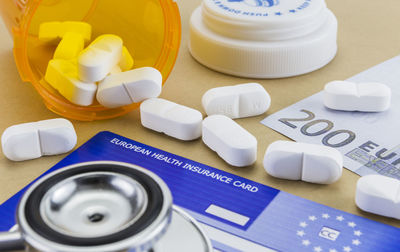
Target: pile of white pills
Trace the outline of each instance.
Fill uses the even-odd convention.
[[[241,167],[253,165],[257,158],[257,141],[255,137],[235,122],[232,118],[241,118],[260,115],[266,112],[270,106],[271,102],[271,98],[267,92],[260,84],[254,83],[247,83],[234,86],[215,88],[207,91],[204,95],[202,101],[205,110],[208,116],[203,121],[203,116],[200,111],[159,98],[148,99],[143,102],[140,107],[141,121],[143,126],[153,130],[181,140],[188,141],[197,139],[201,137],[206,146],[217,153],[224,161],[233,166]]]
[[[131,70],[134,62],[120,37],[108,34],[100,36],[84,49],[84,43],[90,40],[91,28],[87,24],[78,22],[65,22],[43,24],[40,40],[47,41],[61,40],[55,52],[54,57],[49,63],[45,79],[67,99],[73,103],[84,106],[92,105],[95,97],[103,107],[114,108],[142,102],[140,109],[141,122],[144,127],[180,140],[189,141],[202,138],[203,143],[230,165],[238,167],[250,166],[257,161],[257,139],[233,119],[252,117],[266,113],[271,105],[271,98],[267,91],[258,83],[249,83],[210,89],[202,96],[202,106],[207,115],[205,119],[200,111],[164,99],[158,98],[162,90],[162,75],[157,69],[146,67]],[[263,166],[269,175],[280,179],[299,180],[311,183],[324,184],[336,183],[342,175],[343,159],[341,152],[334,148],[318,145],[285,141],[277,141],[269,145],[264,155]],[[38,158],[42,156],[62,154],[70,151],[76,146],[77,138],[73,125],[66,119],[55,119],[12,126],[6,129],[1,138],[3,152],[9,160],[20,161]],[[391,102],[391,89],[382,83],[355,83],[347,81],[334,81],[326,84],[323,94],[323,105],[330,109],[344,111],[381,112],[389,109]],[[400,186],[400,181],[379,175],[370,175],[359,179],[356,192],[356,203],[359,208],[365,211],[390,217],[400,219],[398,193]],[[64,26],[62,34],[56,28],[60,26]]]
[[[90,24],[83,22],[68,22],[50,22],[42,23],[39,30],[39,39],[44,42],[49,43],[60,41],[56,49],[52,60],[50,60],[45,74],[44,79],[66,99],[72,103],[81,106],[89,106],[95,103],[95,99],[100,104],[107,108],[114,108],[128,105],[140,102],[146,99],[160,96],[163,79],[161,74],[157,69],[150,67],[132,69],[134,65],[134,60],[127,48],[123,44],[123,40],[118,36],[111,34],[104,34],[99,36],[84,49],[85,43],[89,42],[91,38],[91,28]]]

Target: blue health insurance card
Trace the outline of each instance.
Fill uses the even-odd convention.
[[[68,165],[86,161],[108,160],[132,163],[148,169],[159,175],[168,185],[172,193],[175,204],[183,208],[199,221],[204,229],[211,239],[216,250],[229,252],[246,251],[256,252],[273,251],[351,252],[356,251],[400,251],[400,229],[325,206],[202,164],[123,137],[110,132],[101,132],[45,173],[47,173]],[[19,200],[25,188],[0,206],[0,231],[6,231],[15,225],[14,215]]]

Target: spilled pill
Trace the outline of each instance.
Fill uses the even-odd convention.
[[[364,211],[384,216],[393,218],[400,219],[400,181],[396,179],[380,175],[368,175],[360,178],[357,183],[355,201],[357,206]]]
[[[43,156],[62,154],[70,151],[75,147],[77,140],[77,136],[72,123],[65,119],[53,119],[36,122],[20,124],[9,127],[3,133],[1,138],[3,154],[9,159],[15,161],[21,161],[33,159]]]
[[[243,84],[232,86],[214,88],[207,91],[202,98],[202,105],[208,115],[221,114],[234,119],[255,116],[265,113],[269,109],[271,102],[270,94],[258,83],[249,83],[247,84]]]
[[[39,28],[39,32],[38,36],[40,41],[47,42],[57,42],[64,37],[64,35],[70,32],[74,33],[79,34],[83,37],[84,41],[87,42],[91,40],[92,29],[90,24],[84,22],[74,21],[68,21],[64,22],[45,22],[41,24]]]
[[[206,118],[205,118],[202,124],[202,139],[204,143],[230,165],[240,167],[248,166],[254,163],[257,157],[257,141],[255,137],[227,116],[221,115],[212,115]]]
[[[299,143],[288,141],[276,141],[268,147],[264,157],[263,165],[268,174],[274,177],[291,180],[301,180],[312,183],[325,184],[330,184],[335,182],[342,176],[343,158],[340,152],[333,148],[325,146],[303,143]]]
[[[103,80],[110,72],[114,66],[120,62],[122,55],[123,42],[121,38],[115,35],[108,34],[106,35],[102,35],[97,38],[85,49],[79,54],[78,59],[78,69],[79,77],[82,81],[87,82],[95,82]]]
[[[113,108],[140,102],[150,98],[155,98],[160,95],[162,87],[162,75],[157,69],[150,67],[145,67],[124,72],[114,73],[106,77],[98,86],[97,99],[99,103],[105,107]]]
[[[345,81],[333,81],[326,85],[323,93],[324,105],[330,109],[348,111],[377,112],[385,111],[390,108],[391,102],[391,89],[387,85],[380,83],[356,83]]]
[[[84,49],[84,41],[83,36],[77,33],[67,32],[57,47],[54,54],[54,59],[61,59],[70,60],[76,58],[80,52]]]
[[[145,127],[155,131],[160,132],[175,138],[186,141],[197,139],[201,136],[202,114],[197,110],[160,98],[152,98],[144,101],[140,106],[141,123]]]
[[[45,76],[45,80],[63,96],[72,103],[83,106],[88,106],[92,104],[96,94],[97,86],[95,83],[89,83],[83,82],[78,79],[78,72],[77,65],[70,61],[58,59],[54,59],[49,62]]]

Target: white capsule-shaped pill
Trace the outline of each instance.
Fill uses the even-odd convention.
[[[196,139],[201,136],[201,132],[202,114],[197,110],[160,98],[152,98],[144,101],[140,106],[141,123],[145,127],[158,132],[164,133],[167,135],[181,140],[188,141]]]
[[[216,152],[224,160],[230,165],[240,167],[248,166],[254,163],[257,158],[257,141],[255,137],[230,118],[223,115],[213,115],[204,119],[202,129],[203,130],[202,137],[203,142],[211,149]]]
[[[384,111],[389,109],[391,104],[391,89],[387,85],[380,83],[356,83],[345,81],[334,81],[326,84],[323,94],[324,105],[330,109],[346,111],[376,112]]]
[[[380,175],[367,175],[359,179],[357,183],[355,201],[357,206],[364,211],[384,216],[393,218],[400,219],[400,181],[396,179]]]
[[[65,119],[53,119],[36,122],[20,124],[9,127],[3,133],[1,138],[3,153],[9,159],[15,161],[21,161],[33,159],[43,156],[62,154],[70,151],[75,147],[77,140],[76,132],[71,122]]]
[[[150,98],[156,98],[161,94],[162,84],[162,75],[157,69],[150,67],[145,67],[124,72],[111,74],[104,79],[98,86],[97,97],[98,102],[105,107],[113,108],[140,102]]]
[[[268,174],[274,177],[291,180],[301,180],[312,183],[325,184],[330,184],[336,182],[342,176],[343,159],[342,154],[337,150],[333,148],[325,146],[312,144],[291,142],[292,141],[276,141],[267,148],[264,158],[263,165]]]
[[[269,109],[271,102],[270,94],[258,83],[247,83],[249,84],[244,84],[214,88],[207,91],[202,98],[202,104],[208,116],[217,114],[224,115],[233,119],[255,116],[265,113]]]
[[[117,65],[121,59],[122,56],[123,42],[121,38],[115,35],[106,34],[108,35],[102,35],[97,38],[85,49],[79,54],[78,59],[78,69],[79,77],[82,81],[87,82],[96,82],[100,81],[105,78],[115,65]]]

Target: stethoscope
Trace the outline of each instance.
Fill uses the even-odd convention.
[[[43,177],[30,186],[21,198],[17,211],[17,231],[0,234],[0,251],[5,251],[23,249],[27,251],[94,252],[128,251],[133,252],[182,252],[212,252],[211,243],[195,220],[182,210],[172,205],[172,197],[168,187],[157,175],[141,167],[125,163],[106,161],[75,164],[58,170]]]

